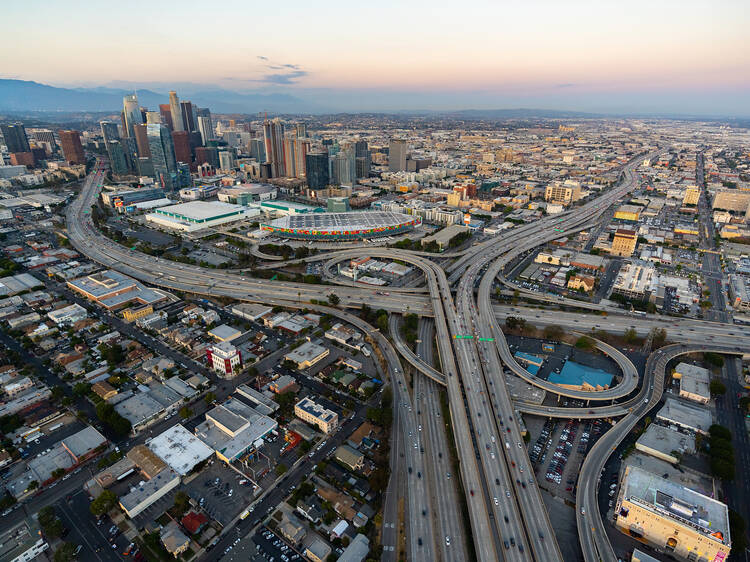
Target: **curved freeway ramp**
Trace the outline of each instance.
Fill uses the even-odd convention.
[[[420,358],[411,350],[401,336],[401,321],[397,316],[392,314],[389,319],[389,329],[396,349],[407,362],[420,372],[437,383],[446,386],[445,376]]]
[[[663,393],[667,364],[673,359],[684,354],[698,352],[712,352],[735,355],[741,354],[734,349],[711,346],[694,346],[672,345],[660,349],[652,353],[647,360],[645,381],[642,389],[627,415],[595,443],[584,460],[580,473],[578,485],[579,493],[576,503],[576,514],[580,545],[586,562],[614,562],[618,560],[607,535],[604,522],[599,511],[597,499],[600,475],[610,455],[620,444],[642,417],[659,403]]]

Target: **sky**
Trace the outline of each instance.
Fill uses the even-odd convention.
[[[400,1],[358,2],[354,0],[252,2],[247,0],[197,1],[134,0],[113,2],[81,0],[27,0],[3,6],[0,30],[6,48],[0,49],[0,77],[32,80],[57,86],[133,85],[169,89],[170,84],[189,83],[198,88],[290,93],[306,100],[352,110],[538,108],[607,111],[750,115],[750,3],[746,0],[681,1],[665,0],[590,0]]]

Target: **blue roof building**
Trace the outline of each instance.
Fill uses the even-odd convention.
[[[603,390],[609,388],[612,382],[613,375],[605,371],[576,363],[568,360],[563,367],[560,373],[551,373],[548,377],[548,382],[554,383],[569,389],[582,390]]]

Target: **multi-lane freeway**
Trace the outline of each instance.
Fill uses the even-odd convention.
[[[607,208],[637,185],[636,169],[643,157],[635,159],[623,168],[621,184],[600,197],[570,211],[518,227],[502,238],[492,239],[455,254],[456,260],[443,268],[421,253],[367,247],[328,254],[331,260],[353,251],[355,255],[383,253],[416,266],[425,276],[428,294],[412,289],[377,291],[356,286],[338,286],[335,290],[343,307],[357,307],[364,303],[395,312],[433,316],[443,379],[446,385],[452,428],[460,461],[461,482],[468,507],[476,556],[481,560],[562,560],[555,536],[523,446],[516,413],[505,384],[503,364],[514,370],[519,367],[511,355],[490,300],[493,284],[505,266],[523,252],[551,240],[590,227]],[[236,273],[198,268],[148,256],[119,246],[97,232],[87,212],[98,194],[100,176],[96,173],[88,177],[77,200],[68,207],[68,234],[74,247],[94,260],[153,285],[195,293],[300,307],[312,299],[320,300],[332,291],[331,286],[273,282],[249,278]],[[407,478],[406,492],[409,515],[408,555],[413,558],[436,557],[453,558],[456,544],[445,529],[458,529],[456,521],[431,515],[435,507],[430,502],[441,479],[436,476],[434,449],[446,445],[431,431],[427,455],[419,430],[421,414],[414,412],[415,405],[392,347],[386,343],[384,353],[395,355],[387,361],[394,388],[394,407],[398,411],[396,437],[402,444],[393,449],[403,452],[403,464],[393,463],[394,478]],[[634,399],[623,404],[566,412],[567,416],[614,415],[635,416],[641,409]],[[626,374],[618,392],[634,388],[638,378],[634,371]],[[386,524],[383,539],[393,545],[398,540],[394,530]],[[393,523],[393,502],[386,498],[385,521]],[[363,329],[377,338],[383,338],[366,325]],[[605,412],[605,408],[617,408],[617,412]],[[606,351],[615,357],[618,350]],[[589,531],[578,528],[584,536]],[[446,536],[436,536],[435,529]]]

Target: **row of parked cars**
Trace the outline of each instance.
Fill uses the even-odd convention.
[[[554,430],[557,423],[548,418],[539,436],[529,452],[529,457],[532,464],[536,464],[541,458],[541,462],[544,462],[545,454],[547,448],[551,443],[550,435]]]
[[[562,475],[574,443],[577,434],[578,422],[570,419],[566,424],[562,432],[557,446],[554,453],[546,474],[546,480],[557,483],[561,483]]]

